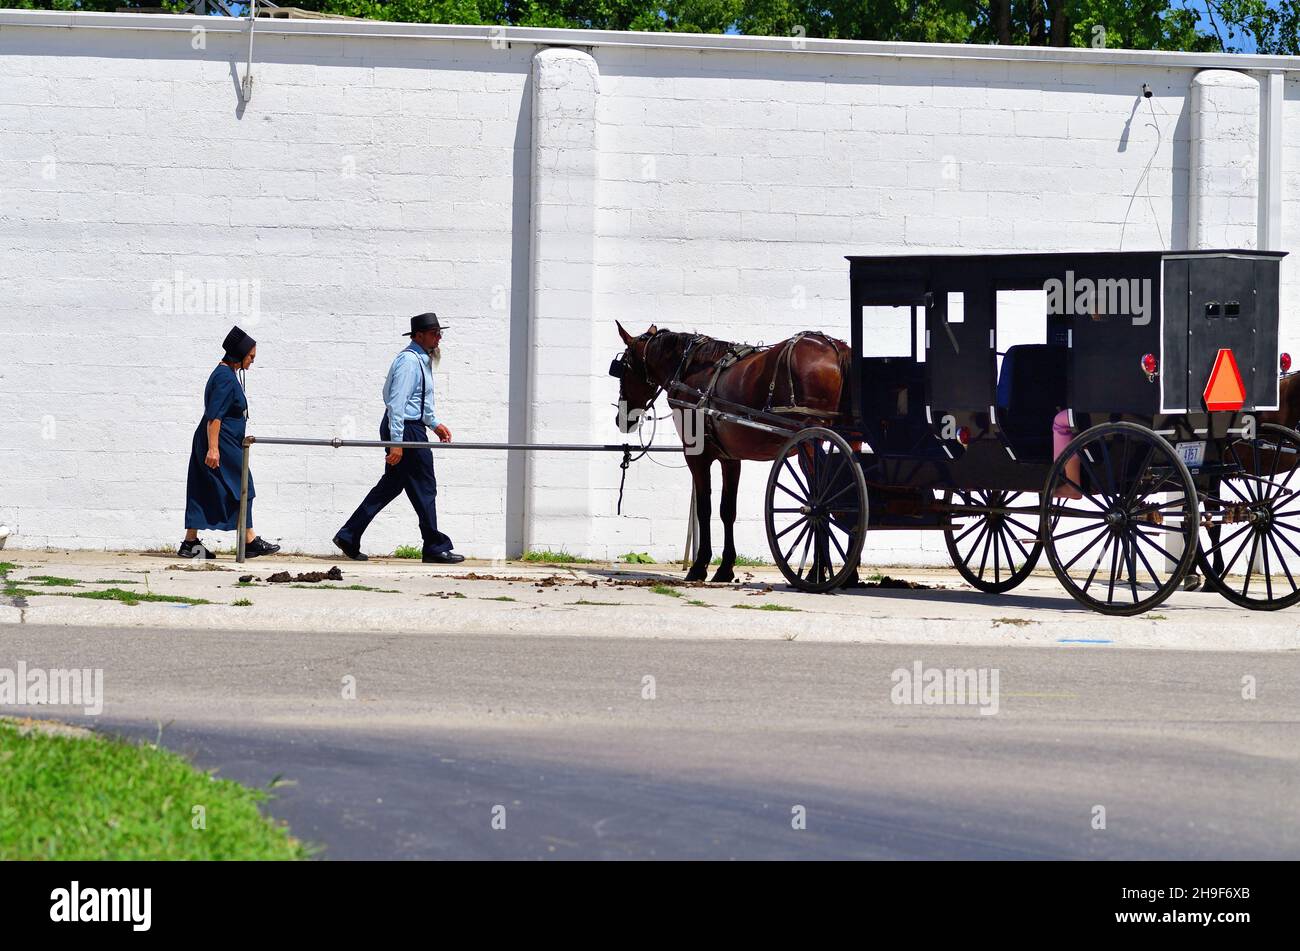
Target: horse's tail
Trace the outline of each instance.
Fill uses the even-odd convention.
[[[852,388],[851,383],[852,361],[852,348],[842,341],[836,340],[836,346],[841,385],[840,398],[838,409],[839,418],[843,421],[850,419],[852,414]]]

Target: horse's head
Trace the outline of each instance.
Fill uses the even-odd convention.
[[[618,332],[626,346],[622,354],[614,359],[608,373],[620,380],[618,412],[616,422],[621,432],[628,433],[636,429],[640,419],[650,408],[659,391],[659,385],[652,380],[652,373],[648,365],[646,352],[651,340],[660,332],[654,324],[640,336],[633,337],[616,321]]]

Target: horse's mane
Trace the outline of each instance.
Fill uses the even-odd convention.
[[[659,334],[670,334],[680,340],[674,340],[673,347],[675,353],[681,354],[690,341],[698,337],[699,341],[691,352],[691,365],[697,362],[706,363],[713,363],[719,360],[735,347],[742,346],[730,341],[719,340],[705,335],[683,332],[676,332],[660,329]]]

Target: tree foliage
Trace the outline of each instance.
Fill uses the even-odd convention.
[[[283,3],[314,11],[393,21],[709,33],[951,43],[1086,46],[1136,49],[1300,54],[1300,0],[287,0]],[[112,10],[135,7],[177,7],[177,0],[7,0],[19,8],[71,10]]]

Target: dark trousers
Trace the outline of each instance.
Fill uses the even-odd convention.
[[[375,517],[404,490],[417,514],[423,541],[423,556],[449,552],[453,547],[452,539],[438,530],[436,508],[437,487],[431,448],[404,448],[402,460],[395,466],[385,465],[385,473],[338,533],[338,537],[347,544],[359,547],[362,535]],[[413,442],[429,441],[424,423],[407,420],[402,441]],[[387,415],[380,426],[380,440],[390,440]]]

